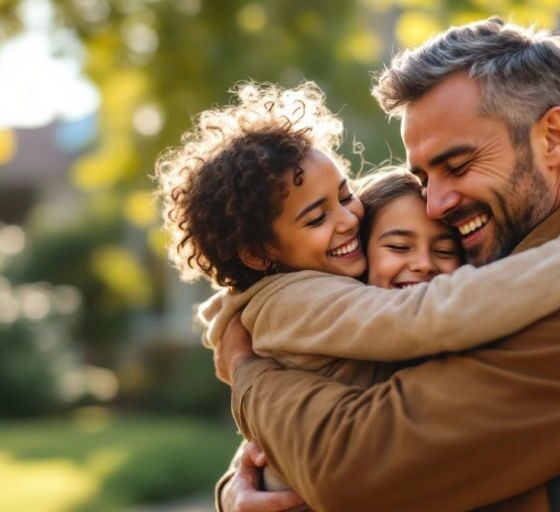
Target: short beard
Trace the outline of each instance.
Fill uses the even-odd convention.
[[[476,264],[483,264],[500,259],[510,254],[515,248],[550,212],[551,206],[547,200],[550,195],[548,184],[540,172],[535,168],[532,150],[527,142],[516,147],[516,158],[515,165],[503,193],[494,190],[494,194],[503,214],[503,224],[498,224],[495,218],[496,231],[494,243],[483,261],[478,260]],[[467,254],[468,258],[476,260],[480,255],[480,248],[475,248]]]

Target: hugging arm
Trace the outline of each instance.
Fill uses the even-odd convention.
[[[281,358],[290,354],[312,354],[343,358],[380,361],[412,358],[444,352],[461,351],[515,332],[560,308],[560,295],[557,284],[560,280],[560,238],[480,268],[465,265],[450,275],[439,275],[429,283],[402,290],[388,290],[364,285],[350,278],[303,271],[300,276],[290,275],[254,297],[242,314],[243,322],[252,333],[255,351],[260,355]]]
[[[560,313],[556,313],[514,336],[485,348],[439,358],[395,374],[391,380],[368,389],[346,386],[314,374],[295,370],[283,370],[271,360],[247,359],[237,368],[233,389],[233,412],[243,434],[257,441],[267,454],[269,462],[312,508],[326,512],[342,510],[400,512],[407,510],[418,512],[447,512],[452,510],[467,510],[514,495],[541,484],[560,472]]]
[[[227,473],[221,478],[216,487],[215,507],[218,512],[234,512],[241,509],[247,512],[276,512],[290,510],[303,509],[302,500],[292,491],[263,492],[259,490],[259,472],[266,463],[266,457],[254,442],[243,442],[238,449]]]

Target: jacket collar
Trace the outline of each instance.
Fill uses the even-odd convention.
[[[556,237],[560,236],[560,208],[553,212],[539,224],[519,243],[512,253],[515,254],[540,245]]]

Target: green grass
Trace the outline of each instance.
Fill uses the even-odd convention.
[[[189,496],[212,495],[213,484],[225,469],[239,441],[232,425],[218,425],[207,422],[182,418],[136,417],[114,417],[100,408],[81,411],[67,419],[0,423],[0,479],[3,491],[0,495],[0,510],[8,512],[104,512],[125,510],[134,505],[161,502]]]

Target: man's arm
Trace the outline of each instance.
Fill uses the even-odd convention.
[[[235,373],[233,408],[239,427],[245,435],[255,439],[267,454],[270,463],[313,509],[324,511],[361,510],[449,512],[451,503],[453,510],[467,510],[511,496],[542,483],[560,472],[560,317],[558,313],[507,339],[488,348],[440,358],[400,372],[389,381],[366,390],[346,386],[310,373],[283,370],[270,360],[245,359]]]

